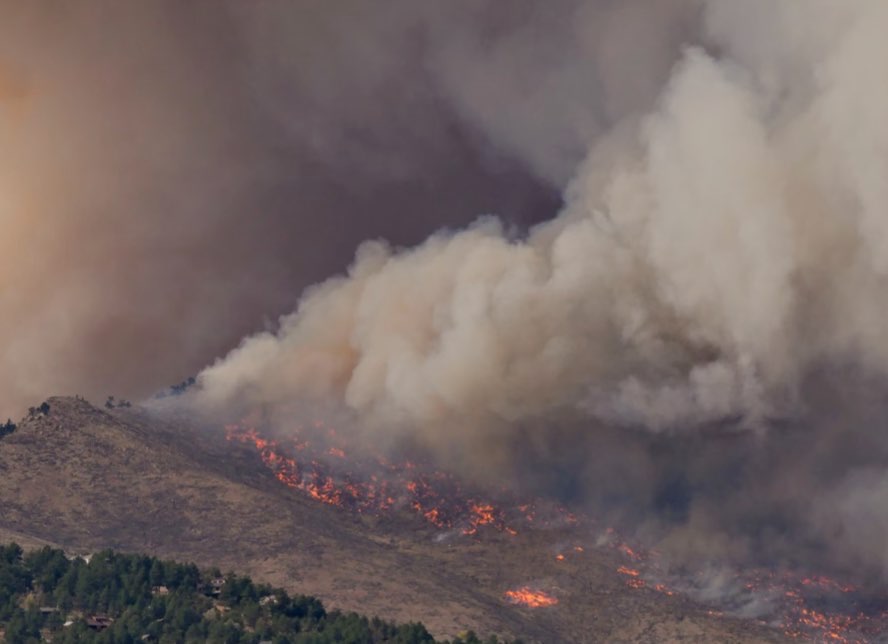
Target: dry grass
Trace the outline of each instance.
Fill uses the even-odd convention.
[[[237,571],[294,591],[317,595],[330,606],[398,620],[422,620],[437,636],[450,636],[468,629],[540,642],[724,642],[781,641],[781,634],[754,622],[710,616],[704,608],[680,596],[666,596],[651,590],[630,590],[616,570],[621,561],[614,551],[590,548],[557,561],[552,546],[580,538],[570,530],[523,533],[514,538],[495,533],[437,544],[428,530],[406,517],[383,522],[365,519],[313,502],[278,484],[251,449],[225,442],[222,432],[202,431],[181,423],[159,420],[138,409],[104,411],[74,398],[52,398],[48,416],[23,421],[16,432],[0,440],[0,538],[32,547],[50,543],[79,553],[109,547],[127,551],[139,551]],[[505,589],[533,582],[552,591],[560,600],[556,606],[532,610],[513,606],[503,599]]]

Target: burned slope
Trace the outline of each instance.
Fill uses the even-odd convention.
[[[436,539],[434,532],[404,516],[381,521],[325,505],[281,484],[252,448],[225,440],[225,432],[200,430],[178,421],[160,420],[138,408],[101,410],[80,399],[51,398],[48,412],[21,421],[16,431],[0,440],[0,533],[9,536],[54,543],[78,552],[110,547],[178,558],[235,570],[295,590],[318,595],[330,605],[401,620],[421,620],[437,635],[452,635],[469,628],[534,641],[778,641],[778,633],[755,623],[716,616],[682,596],[628,587],[618,552],[577,546],[586,536],[574,525],[512,535],[490,531],[449,540]],[[511,602],[506,590],[544,588],[558,603],[533,609]]]

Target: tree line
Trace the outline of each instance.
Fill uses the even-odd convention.
[[[150,556],[102,551],[88,558],[70,557],[61,550],[46,547],[26,553],[14,543],[0,547],[0,626],[7,642],[27,644],[49,638],[56,644],[87,642],[130,644],[156,642],[161,644],[209,642],[215,644],[311,644],[350,643],[435,644],[435,640],[421,623],[398,624],[377,618],[325,609],[321,601],[308,595],[289,595],[285,590],[253,582],[249,577],[212,570],[201,570],[195,565],[161,560]],[[447,644],[483,644],[471,631]],[[496,644],[499,640],[492,636],[482,642]]]

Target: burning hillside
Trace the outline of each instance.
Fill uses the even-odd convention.
[[[508,601],[530,608],[536,608],[552,606],[558,603],[557,598],[545,592],[533,589],[527,586],[524,586],[519,588],[511,590],[507,590],[504,594]]]
[[[387,516],[403,513],[412,514],[437,532],[436,541],[456,536],[482,538],[485,530],[518,538],[526,530],[570,529],[574,542],[559,549],[553,558],[560,563],[582,558],[589,548],[611,550],[623,562],[613,568],[629,589],[651,591],[667,596],[684,595],[712,605],[711,614],[753,617],[778,629],[791,638],[849,643],[864,642],[888,632],[888,593],[883,595],[821,575],[808,576],[790,571],[779,573],[760,568],[721,573],[715,578],[711,573],[685,569],[680,574],[669,570],[658,551],[631,544],[613,528],[603,527],[592,517],[574,514],[557,505],[536,500],[517,500],[505,492],[485,496],[469,492],[455,476],[433,468],[428,464],[408,460],[396,463],[380,455],[355,455],[333,428],[315,422],[309,438],[296,431],[286,440],[267,439],[250,423],[235,423],[225,427],[226,440],[252,447],[279,482],[316,501],[360,514]],[[551,590],[531,584],[504,590],[503,601],[530,609],[553,607],[560,601]]]
[[[519,528],[548,526],[577,522],[576,517],[556,504],[514,500],[505,490],[496,500],[469,492],[455,476],[433,468],[429,464],[407,460],[397,463],[381,455],[366,455],[351,457],[351,450],[332,428],[316,422],[313,433],[322,435],[320,440],[305,439],[298,431],[286,441],[264,438],[255,427],[243,423],[226,425],[226,439],[255,447],[263,462],[280,482],[320,502],[363,514],[386,515],[395,512],[409,512],[420,518],[430,526],[451,535],[474,536],[485,528],[513,536],[518,534]]]
[[[610,532],[581,512],[572,520],[566,511],[549,502],[512,498],[503,490],[480,490],[415,459],[410,469],[400,461],[401,481],[386,467],[375,471],[361,461],[377,461],[345,438],[344,430],[330,437],[329,427],[309,425],[296,439],[303,448],[257,424],[254,438],[275,441],[275,453],[299,463],[309,484],[312,459],[322,464],[334,485],[317,484],[329,492],[349,479],[359,485],[375,474],[378,481],[389,481],[395,503],[378,514],[324,502],[307,490],[283,484],[265,460],[254,439],[241,443],[231,432],[190,423],[179,415],[163,418],[140,407],[99,409],[80,399],[51,398],[49,414],[21,420],[15,432],[0,439],[0,463],[6,483],[0,493],[0,533],[4,538],[50,540],[72,552],[94,552],[110,545],[129,551],[145,551],[247,573],[259,581],[283,585],[291,592],[313,592],[341,610],[360,610],[403,621],[423,619],[434,633],[446,637],[471,629],[535,643],[601,641],[652,644],[681,638],[703,644],[715,641],[783,641],[780,631],[748,619],[714,615],[683,591],[670,595],[653,589],[655,583],[679,584],[680,579],[652,567],[657,558],[614,530]],[[439,506],[454,527],[438,528],[414,508],[407,481],[423,477],[445,501]],[[481,524],[475,534],[462,534],[470,525],[469,501],[492,506],[505,525],[519,531],[514,536],[492,524]],[[637,570],[646,587],[629,588],[620,566]],[[236,435],[252,427],[238,425]]]
[[[624,577],[627,587],[634,589],[649,589],[668,595],[682,593],[711,604],[715,615],[733,614],[753,617],[780,629],[792,639],[835,642],[845,644],[869,642],[888,634],[888,594],[883,590],[873,591],[821,575],[807,576],[799,572],[788,571],[778,572],[761,568],[742,570],[722,570],[717,573],[686,570],[682,574],[670,573],[664,568],[659,552],[630,548],[610,529],[603,541],[622,555],[627,562],[616,569]]]

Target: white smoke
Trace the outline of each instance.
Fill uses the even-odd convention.
[[[449,434],[557,414],[591,415],[610,422],[666,430],[735,417],[754,427],[792,401],[799,380],[818,360],[854,360],[882,373],[888,366],[888,347],[881,332],[888,310],[885,276],[888,264],[888,87],[881,68],[888,55],[882,35],[888,27],[888,6],[880,2],[742,3],[713,0],[705,6],[706,49],[689,47],[650,114],[618,123],[589,143],[588,155],[565,190],[566,206],[557,217],[518,239],[489,216],[464,231],[438,233],[414,249],[396,250],[379,241],[362,244],[347,277],[334,278],[307,291],[296,312],[282,319],[278,331],[254,336],[200,375],[203,401],[217,403],[236,399],[275,404],[301,397],[333,397],[374,425],[449,429]],[[521,102],[503,106],[504,112],[522,111]]]

